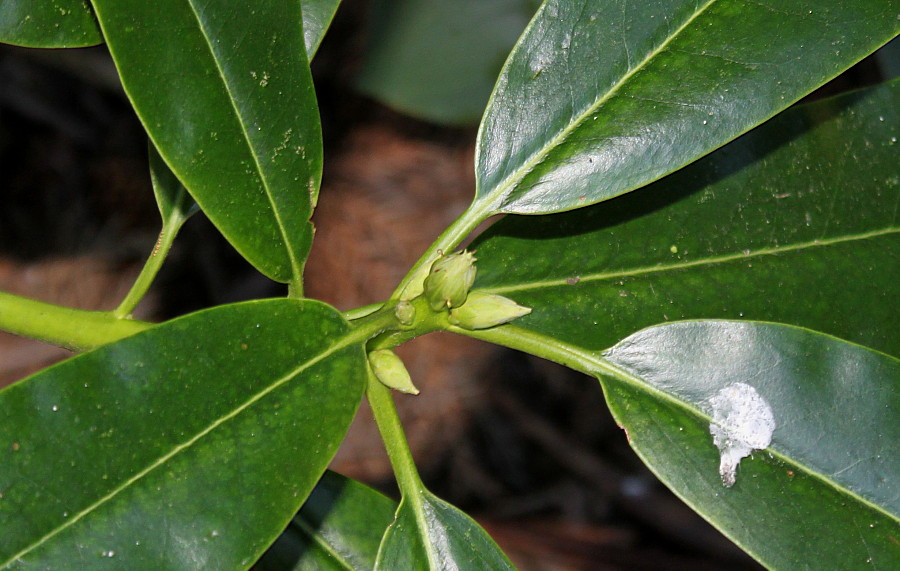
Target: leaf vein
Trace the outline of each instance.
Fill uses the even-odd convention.
[[[347,332],[344,337],[338,340],[314,357],[299,365],[283,376],[277,379],[227,414],[220,417],[186,441],[176,446],[143,469],[139,471],[104,496],[71,517],[62,524],[0,564],[0,568],[7,566],[40,546],[86,517],[155,470],[182,452],[188,449],[214,430],[243,412],[260,400],[298,375],[336,353],[365,338],[368,333],[365,329],[354,329]]]
[[[650,52],[605,92],[601,94],[591,103],[571,122],[561,130],[546,144],[537,150],[520,166],[495,185],[494,189],[488,194],[488,202],[500,201],[501,205],[505,198],[505,194],[509,191],[537,166],[552,150],[558,146],[576,129],[583,123],[601,106],[615,95],[630,79],[647,65],[658,55],[664,51],[673,40],[718,0],[708,0],[673,31],[654,49]]]
[[[861,234],[851,235],[824,240],[817,240],[786,246],[766,248],[739,254],[730,254],[674,264],[663,264],[655,266],[637,268],[612,272],[601,272],[590,274],[579,274],[577,283],[583,283],[646,275],[719,264],[742,260],[748,260],[766,256],[770,256],[813,248],[831,246],[840,244],[886,236],[900,232],[900,228],[890,227],[884,229]],[[571,287],[567,280],[571,280],[571,275],[567,274],[565,278],[520,283],[504,286],[476,288],[483,291],[494,293],[507,293],[545,288],[566,286]]]
[[[267,175],[259,159],[257,150],[250,135],[242,113],[237,104],[237,99],[222,67],[217,53],[205,26],[202,18],[195,5],[195,0],[190,0],[188,3],[206,43],[226,91],[245,140],[251,152],[250,154],[255,165],[268,201],[272,208],[272,213],[277,226],[284,241],[285,248],[291,265],[293,281],[297,279],[302,275],[302,269],[297,259],[285,226],[277,207]]]

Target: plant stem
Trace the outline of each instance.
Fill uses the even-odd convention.
[[[287,297],[294,299],[299,299],[303,297],[303,285],[302,276],[292,281],[288,284],[288,293]]]
[[[390,299],[399,299],[408,285],[418,278],[424,279],[431,264],[438,256],[438,252],[450,253],[480,224],[489,216],[488,209],[483,207],[475,209],[470,208],[465,211],[448,227],[444,231],[420,257],[400,283],[392,295]]]
[[[380,383],[370,369],[366,395],[370,405],[401,492],[404,498],[409,500],[417,511],[421,511],[421,495],[425,490],[415,465],[390,389]]]
[[[112,315],[117,318],[126,318],[131,314],[146,294],[166,258],[181,224],[165,223],[152,252],[146,261],[140,273],[129,291],[118,307],[112,311]]]
[[[482,340],[535,355],[568,367],[580,372],[593,376],[604,374],[620,377],[625,373],[601,357],[597,352],[580,348],[560,341],[554,338],[537,333],[512,325],[503,325],[492,328],[480,330],[468,330],[450,325],[446,330],[462,335]]]
[[[118,318],[109,312],[86,311],[59,306],[3,292],[0,292],[0,328],[14,334],[39,340],[79,352],[89,350],[129,336],[152,326],[150,323],[129,319]]]
[[[661,390],[657,387],[604,359],[600,352],[581,348],[535,332],[512,325],[502,325],[494,328],[472,331],[450,325],[445,329],[451,332],[467,336],[525,352],[557,363],[599,379],[603,376],[611,377],[677,405],[688,409],[702,418],[709,419],[708,414],[680,400],[674,399],[672,395]]]

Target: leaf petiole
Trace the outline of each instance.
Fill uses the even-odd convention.
[[[476,208],[474,204],[468,208],[450,225],[444,231],[420,257],[400,283],[392,294],[391,299],[410,299],[421,293],[419,289],[427,274],[433,261],[443,253],[447,254],[451,252],[465,240],[474,230],[492,214],[486,204],[481,204]]]
[[[129,336],[154,326],[150,323],[131,319],[122,319],[114,316],[109,312],[89,311],[64,307],[0,291],[0,329],[22,336],[38,340],[79,352],[86,351]]]

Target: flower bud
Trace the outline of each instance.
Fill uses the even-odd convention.
[[[402,300],[396,304],[394,311],[395,316],[402,326],[410,326],[414,323],[416,314],[416,308],[408,301]]]
[[[473,254],[464,250],[464,251],[444,256],[435,261],[424,283],[424,292],[431,308],[435,311],[462,306],[466,301],[469,290],[474,282],[476,271],[474,263],[476,259]]]
[[[390,388],[404,393],[416,395],[419,394],[419,390],[413,385],[410,375],[401,359],[393,351],[385,349],[372,351],[368,355],[369,363],[372,370],[376,377],[381,383]]]
[[[450,311],[449,322],[464,329],[472,330],[485,329],[506,323],[532,312],[531,308],[520,306],[510,299],[499,295],[476,291],[469,294],[468,299],[461,307],[455,308]]]

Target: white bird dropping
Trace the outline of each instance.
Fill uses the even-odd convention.
[[[738,465],[743,458],[749,456],[753,450],[764,449],[770,445],[776,424],[771,406],[752,386],[744,383],[734,383],[722,389],[709,401],[713,419],[709,428],[715,445],[720,451],[720,466],[719,471],[724,485],[730,488],[735,482]]]

